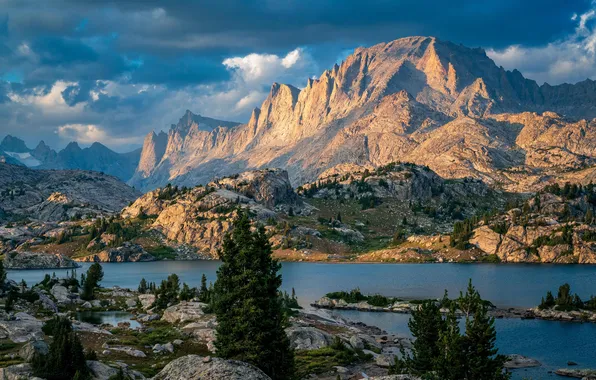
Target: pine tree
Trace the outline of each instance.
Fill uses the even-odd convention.
[[[94,297],[94,290],[99,287],[99,283],[103,278],[104,275],[102,267],[99,263],[93,263],[89,268],[86,275],[82,278],[83,282],[83,291],[81,295],[81,299],[86,300],[92,300]]]
[[[427,301],[420,305],[419,310],[413,310],[408,326],[412,334],[415,339],[412,345],[412,354],[411,358],[407,360],[407,367],[417,373],[423,373],[427,371],[431,371],[433,367],[433,361],[439,354],[439,348],[438,344],[441,332],[444,330],[444,322],[441,315],[439,306],[436,305],[434,301]]]
[[[2,287],[3,286],[5,282],[7,277],[7,273],[4,267],[3,261],[1,259],[0,261],[0,287]]]
[[[444,329],[439,336],[439,340],[437,345],[439,354],[434,361],[434,371],[437,379],[448,380],[458,380],[465,379],[465,365],[464,348],[457,318],[455,303],[450,308],[445,320]]]
[[[48,354],[43,356],[36,354],[32,361],[32,365],[33,371],[36,376],[51,380],[73,379],[75,378],[83,380],[90,379],[89,369],[87,367],[83,347],[79,339],[73,330],[70,321],[65,318],[58,317],[47,322],[44,331],[48,331],[53,337],[52,343],[50,345]]]
[[[213,309],[217,316],[218,324],[216,331],[217,339],[215,343],[218,355],[224,358],[248,362],[257,366],[273,379],[287,379],[292,376],[294,360],[289,340],[284,330],[284,316],[278,292],[282,282],[279,272],[281,265],[271,257],[272,249],[262,226],[254,234],[250,228],[250,221],[246,212],[241,212],[234,224],[233,234],[225,236],[220,256],[223,262],[217,273],[217,280],[214,286]]]
[[[143,294],[147,293],[148,288],[146,280],[143,278],[142,278],[139,285],[138,290],[139,293]]]
[[[466,319],[466,332],[464,340],[466,347],[467,370],[466,379],[508,379],[508,376],[503,373],[503,365],[507,360],[505,356],[501,355],[497,355],[498,350],[495,348],[496,334],[494,323],[494,318],[489,316],[487,306],[480,304],[479,303],[475,309],[473,318]]]
[[[185,283],[184,282],[181,290],[179,294],[179,299],[182,301],[190,301],[194,296],[194,294],[196,290],[195,288],[192,289]]]
[[[209,303],[210,301],[209,289],[207,287],[207,279],[205,274],[203,274],[201,278],[201,283],[199,293],[199,299],[200,301],[205,303]]]

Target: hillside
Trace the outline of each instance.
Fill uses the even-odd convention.
[[[586,175],[593,176],[596,138],[593,118],[596,114],[592,101],[596,96],[596,84],[588,80],[575,85],[539,86],[516,71],[510,72],[496,66],[482,49],[472,49],[430,37],[411,37],[356,50],[340,64],[322,73],[318,79],[309,79],[302,89],[275,83],[261,107],[254,110],[248,124],[238,125],[187,113],[167,134],[148,135],[142,156],[146,157],[129,183],[142,190],[150,190],[168,183],[191,186],[252,168],[275,167],[286,169],[293,184],[299,185],[312,181],[328,168],[347,163],[377,167],[398,161],[427,165],[443,178],[476,178],[512,191],[538,190],[551,181],[565,182],[565,177],[580,170],[587,170]]]
[[[95,216],[118,211],[138,197],[139,193],[114,177],[99,173],[76,170],[34,170],[25,167],[0,163],[0,208],[8,214],[13,214],[15,219],[33,219],[43,221],[58,221],[84,217],[88,215]]]

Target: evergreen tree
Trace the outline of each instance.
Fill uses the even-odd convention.
[[[72,329],[70,321],[65,318],[57,317],[53,320],[48,321],[44,327],[44,332],[48,331],[53,337],[52,343],[50,345],[48,354],[43,356],[36,354],[33,359],[32,364],[33,371],[36,376],[44,378],[48,380],[77,379],[83,380],[90,379],[90,373],[87,367],[82,344],[76,334]]]
[[[203,274],[201,278],[201,283],[199,291],[199,298],[200,302],[209,303],[210,301],[210,297],[209,290],[207,287],[207,279],[205,274]]]
[[[464,342],[466,349],[466,379],[507,379],[510,377],[503,373],[503,368],[504,364],[507,360],[505,356],[501,355],[497,355],[498,350],[495,348],[496,334],[494,323],[494,318],[488,315],[488,307],[480,302],[475,305],[473,318],[466,318],[466,333],[464,338]]]
[[[444,330],[444,322],[441,315],[439,306],[432,301],[425,301],[417,310],[413,310],[408,326],[412,334],[415,339],[412,345],[412,356],[407,361],[407,367],[417,373],[422,373],[433,370],[433,361],[439,354],[439,347],[438,345],[441,332]]]
[[[185,283],[184,282],[181,290],[179,294],[179,299],[182,301],[189,301],[193,298],[195,294],[196,288],[192,288],[192,289]]]
[[[0,261],[0,287],[2,287],[3,286],[5,282],[7,277],[7,273],[4,267],[3,261],[1,259]]]
[[[99,283],[103,278],[104,275],[102,267],[99,263],[95,263],[90,266],[87,272],[86,276],[83,277],[83,291],[81,295],[81,299],[86,300],[92,300],[94,297],[94,290],[99,287]]]
[[[271,257],[272,249],[262,226],[254,234],[250,228],[250,221],[246,212],[241,212],[234,224],[234,230],[224,238],[223,248],[220,254],[223,263],[218,270],[212,303],[213,309],[217,316],[216,342],[217,354],[223,358],[244,361],[256,365],[274,380],[290,378],[293,374],[294,360],[289,340],[284,330],[284,317],[278,291],[282,281],[278,272],[282,266]]]
[[[156,295],[157,297],[154,306],[158,309],[165,309],[171,304],[175,303],[178,299],[180,288],[180,283],[179,278],[176,274],[172,274],[168,276],[167,280],[162,280],[160,287],[156,291]]]
[[[448,380],[456,380],[465,379],[465,362],[463,340],[460,334],[459,324],[457,319],[455,303],[450,308],[444,323],[444,329],[439,336],[439,340],[437,345],[439,354],[434,361],[434,373],[437,379]]]
[[[142,278],[139,285],[138,290],[139,293],[143,294],[147,293],[148,288],[146,280],[143,278]]]

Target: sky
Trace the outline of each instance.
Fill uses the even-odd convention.
[[[83,146],[99,141],[117,151],[124,152],[140,146],[145,135],[151,131],[167,130],[187,109],[205,116],[246,123],[253,108],[261,105],[273,82],[288,83],[300,88],[305,86],[307,79],[340,62],[356,48],[414,35],[432,36],[471,47],[482,47],[497,64],[510,70],[515,68],[540,84],[574,83],[588,78],[596,79],[596,2],[583,0],[442,0],[211,0],[125,1],[93,0],[0,0],[0,136],[11,134],[24,139],[31,148],[42,139],[57,150],[72,140]]]

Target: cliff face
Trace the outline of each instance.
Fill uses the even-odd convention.
[[[469,176],[503,184],[515,190],[525,190],[563,166],[567,169],[592,165],[595,152],[591,135],[590,121],[578,119],[596,117],[596,110],[590,99],[596,96],[596,87],[591,80],[574,85],[539,86],[516,71],[510,72],[496,66],[482,49],[471,49],[429,37],[410,37],[357,50],[343,62],[324,72],[317,80],[309,79],[303,89],[275,83],[260,109],[255,109],[248,123],[243,125],[210,120],[189,112],[169,131],[166,151],[160,161],[148,170],[147,165],[140,166],[130,183],[146,191],[170,182],[185,185],[205,184],[214,177],[237,173],[248,168],[279,167],[287,169],[292,183],[299,184],[311,181],[326,169],[345,163],[379,166],[395,161],[408,161],[429,166],[444,178],[458,178]],[[520,187],[519,171],[526,171],[527,181]],[[153,157],[150,143],[146,155]]]

